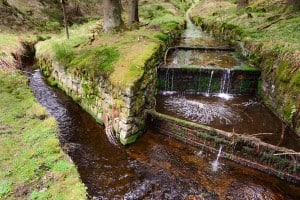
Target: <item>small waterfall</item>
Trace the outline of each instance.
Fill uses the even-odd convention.
[[[165,91],[173,91],[174,85],[174,71],[172,69],[168,68],[166,71],[165,78]]]
[[[219,168],[219,162],[218,161],[221,154],[222,149],[222,145],[221,144],[218,152],[217,157],[212,163],[212,170],[213,172],[217,172]]]
[[[209,97],[207,96],[210,96],[211,85],[214,72],[214,70],[212,70],[211,73],[209,82],[207,91],[205,95],[205,96]]]
[[[169,79],[169,67],[166,71],[165,76],[165,91],[168,91]]]
[[[220,93],[226,93],[228,94],[230,86],[230,77],[231,71],[230,69],[226,69],[224,73],[223,74],[221,81]]]
[[[225,69],[227,70],[224,70],[221,80],[221,84],[219,94],[217,96],[224,99],[228,99],[227,100],[232,98],[232,95],[229,94],[229,90],[231,85],[231,70],[229,69]]]

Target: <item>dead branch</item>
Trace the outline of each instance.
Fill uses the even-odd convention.
[[[277,145],[278,146],[279,146],[283,143],[285,136],[285,134],[287,126],[286,124],[282,123],[282,131],[281,135],[280,140]]]
[[[270,23],[262,27],[256,29],[259,30],[263,30],[271,26],[276,23],[277,23],[282,20],[286,19],[292,16],[292,14],[288,15],[284,17],[281,17],[278,19],[274,21],[273,21]]]
[[[289,152],[285,153],[278,153],[272,155],[300,155],[300,152]]]
[[[275,133],[256,133],[258,134],[253,134],[250,136],[255,136],[268,135],[273,135]]]

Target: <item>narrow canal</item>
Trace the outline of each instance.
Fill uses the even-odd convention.
[[[38,101],[57,119],[60,129],[60,139],[62,146],[76,164],[83,183],[87,186],[89,198],[104,199],[184,199],[196,197],[203,197],[207,199],[300,199],[300,187],[282,181],[278,179],[245,167],[220,159],[220,169],[213,173],[211,164],[217,155],[207,154],[187,145],[149,130],[133,145],[126,147],[115,146],[109,143],[103,128],[88,114],[84,111],[70,98],[57,88],[53,88],[47,85],[39,71],[35,71],[30,80],[30,84]]]
[[[61,145],[77,166],[82,181],[87,187],[89,199],[273,199],[300,199],[300,187],[287,183],[276,178],[219,158],[219,167],[217,171],[212,171],[212,164],[217,156],[210,154],[149,130],[134,144],[129,146],[115,146],[109,143],[103,127],[97,124],[95,120],[60,90],[47,85],[39,70],[36,70],[30,78],[30,84],[38,101],[56,118],[59,124]],[[184,34],[182,40],[186,44],[195,42],[191,40],[202,41],[205,36],[205,42],[214,46],[216,41],[196,29],[188,29]],[[180,101],[172,96],[171,100]],[[166,101],[162,99],[161,106]]]

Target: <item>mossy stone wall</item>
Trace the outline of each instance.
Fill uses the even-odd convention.
[[[75,75],[67,70],[63,64],[56,61],[43,58],[38,58],[41,69],[50,82],[62,89],[78,103],[100,123],[105,124],[109,122],[121,143],[125,145],[134,142],[138,136],[142,134],[145,128],[145,117],[144,110],[152,108],[155,104],[155,97],[157,74],[157,67],[161,60],[164,51],[170,46],[175,43],[180,36],[182,28],[168,32],[168,40],[164,41],[164,43],[154,49],[153,53],[144,64],[144,72],[143,76],[133,84],[133,86],[122,88],[111,83],[108,78],[103,75],[92,79],[88,79],[83,75]]]

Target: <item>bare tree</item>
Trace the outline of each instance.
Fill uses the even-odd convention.
[[[237,3],[237,7],[240,8],[248,6],[249,2],[249,0],[238,0]]]
[[[67,39],[69,39],[68,23],[67,21],[66,8],[66,0],[61,0],[62,7],[64,19],[65,28],[66,34]]]
[[[128,25],[131,27],[134,23],[138,23],[139,22],[138,9],[138,0],[129,0],[128,16]]]
[[[113,30],[117,30],[123,27],[123,21],[121,17],[121,4],[120,0],[104,0],[103,8],[104,10],[104,23],[103,28],[105,33],[109,32]]]
[[[300,4],[300,0],[288,0],[287,4],[289,5],[287,6],[298,6]]]

